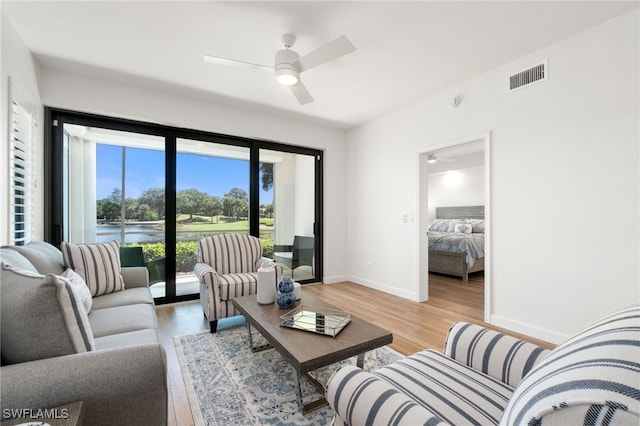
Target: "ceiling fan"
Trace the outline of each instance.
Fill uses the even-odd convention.
[[[276,78],[278,82],[289,87],[298,102],[302,105],[313,102],[313,98],[300,79],[301,73],[355,51],[354,45],[343,35],[309,53],[302,57],[298,53],[291,49],[296,41],[295,35],[285,34],[281,39],[285,48],[275,53],[274,66],[263,65],[239,60],[203,54],[204,62],[218,65],[247,66],[275,72]]]

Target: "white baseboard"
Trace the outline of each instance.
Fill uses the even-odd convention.
[[[417,300],[415,292],[411,292],[400,290],[394,287],[389,286],[384,284],[369,280],[359,277],[353,276],[349,276],[347,280],[364,286],[370,288],[377,290],[400,297],[414,301]]]
[[[347,276],[336,276],[330,277],[324,276],[322,280],[323,284],[331,284],[348,281],[349,280]]]
[[[498,315],[494,314],[490,316],[490,323],[496,326],[529,336],[544,341],[555,344],[559,344],[567,340],[570,336],[554,331],[533,326]]]

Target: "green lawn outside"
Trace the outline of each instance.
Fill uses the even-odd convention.
[[[189,215],[178,215],[177,222],[178,231],[193,231],[197,232],[212,231],[234,231],[249,230],[249,224],[248,219],[245,219],[237,221],[230,218],[220,216],[213,219],[213,223],[211,223],[211,217],[198,216],[194,215],[191,222],[189,222]],[[259,223],[263,226],[273,226],[273,218],[261,218]]]
[[[185,233],[202,234],[201,236],[194,235],[192,241],[178,241],[176,245],[176,262],[177,270],[181,272],[188,272],[192,271],[196,260],[196,242],[199,238],[209,235],[226,232],[235,233],[247,233],[249,228],[248,219],[237,221],[221,216],[214,219],[214,223],[211,223],[211,218],[199,216],[179,215],[177,219],[177,232],[184,235]],[[261,226],[260,237],[262,242],[263,250],[263,256],[272,258],[273,254],[273,219],[265,218],[260,219]],[[164,243],[137,243],[133,245],[142,246],[146,261],[160,259],[165,257],[164,248]]]

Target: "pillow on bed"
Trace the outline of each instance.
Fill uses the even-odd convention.
[[[449,226],[449,222],[451,221],[444,219],[436,219],[429,228],[428,230],[430,231],[441,232],[448,232]]]
[[[447,231],[445,232],[458,232],[456,229],[457,225],[465,224],[466,223],[465,220],[459,219],[451,219],[453,220],[449,220],[449,226]]]
[[[461,224],[455,224],[454,232],[458,233],[471,234],[472,232],[472,225],[470,224],[463,223]]]
[[[483,219],[467,219],[466,222],[467,223],[472,225],[472,232],[475,233],[484,233],[485,231],[485,223]]]
[[[438,232],[452,232],[450,233],[456,232],[455,229],[456,225],[461,224],[466,224],[465,220],[459,219],[436,219],[433,223],[428,230]]]

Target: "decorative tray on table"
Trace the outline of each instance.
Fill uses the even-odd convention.
[[[351,320],[351,314],[337,309],[314,307],[306,305],[301,305],[280,317],[282,327],[293,328],[329,336],[336,337]]]

